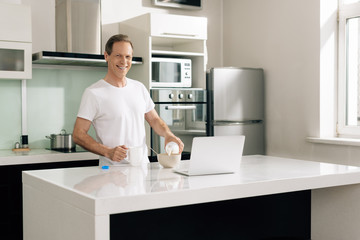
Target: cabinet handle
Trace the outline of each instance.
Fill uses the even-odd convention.
[[[196,37],[199,35],[193,34],[189,34],[175,33],[171,33],[165,32],[163,33],[162,34],[162,35],[173,36],[188,37]]]

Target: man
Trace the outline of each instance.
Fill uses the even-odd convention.
[[[137,81],[127,78],[126,75],[131,68],[133,52],[133,46],[129,38],[125,35],[119,34],[111,37],[106,44],[104,55],[108,65],[108,70],[106,76],[86,89],[83,95],[80,106],[73,133],[74,142],[86,149],[96,154],[100,155],[100,165],[117,164],[126,163],[127,151],[128,147],[135,147],[142,146],[144,154],[144,162],[148,162],[145,133],[144,118],[157,133],[165,138],[165,145],[169,142],[173,141],[179,145],[180,153],[182,152],[184,145],[182,141],[172,133],[166,124],[159,116],[154,108],[154,104],[150,97],[149,93],[143,84]],[[96,133],[97,142],[87,133],[92,123]]]

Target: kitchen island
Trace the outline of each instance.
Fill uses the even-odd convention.
[[[243,157],[238,171],[233,174],[198,176],[189,177],[173,173],[171,169],[164,169],[156,163],[150,163],[140,167],[122,166],[104,170],[98,167],[89,167],[32,171],[23,172],[24,220],[24,240],[58,239],[97,240],[117,239],[121,236],[149,236],[145,239],[179,239],[197,237],[209,238],[208,231],[213,237],[222,236],[226,239],[268,239],[278,237],[296,239],[354,239],[360,234],[357,223],[360,219],[360,205],[356,202],[360,195],[360,168],[357,167],[258,155]],[[181,165],[187,165],[190,161],[182,161]]]

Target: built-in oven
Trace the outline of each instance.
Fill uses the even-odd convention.
[[[192,141],[193,137],[198,136],[206,136],[207,134],[206,130],[207,110],[207,97],[206,90],[194,88],[181,88],[177,89],[171,88],[173,89],[151,89],[150,92],[153,100],[155,104],[155,108],[161,118],[169,127],[172,132],[184,142],[184,155],[190,154]],[[161,153],[165,152],[165,143],[164,138],[157,135],[152,128],[151,133],[151,146],[156,152]],[[152,153],[153,157],[156,154]]]

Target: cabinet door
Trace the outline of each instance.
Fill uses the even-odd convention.
[[[186,38],[203,39],[207,39],[207,19],[203,17],[181,16],[177,15],[155,14],[151,14],[151,36],[160,36],[177,37]]]
[[[11,41],[0,41],[0,79],[32,79],[32,52],[31,54],[32,47],[31,43]]]
[[[27,6],[23,4],[16,4],[0,3],[0,40],[5,41],[28,42],[30,43],[32,41],[31,22],[31,10],[30,6]]]

